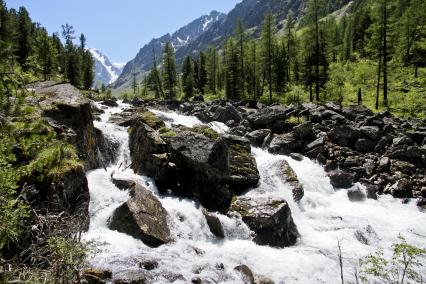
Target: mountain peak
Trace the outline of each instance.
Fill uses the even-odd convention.
[[[101,52],[95,48],[89,48],[88,50],[90,51],[93,57],[95,62],[95,66],[94,70],[95,76],[94,85],[96,86],[105,85],[109,85],[113,83],[117,80],[121,73],[125,64],[121,63],[114,63],[116,64],[111,63],[107,56],[106,56]]]

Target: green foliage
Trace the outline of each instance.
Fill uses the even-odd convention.
[[[209,127],[205,125],[196,125],[190,129],[192,131],[203,135],[207,137],[215,140],[219,138],[220,136],[218,133]]]
[[[362,281],[368,283],[376,281],[379,283],[421,283],[422,279],[423,279],[420,270],[423,265],[423,263],[420,259],[426,255],[426,250],[409,244],[407,242],[401,235],[398,236],[399,242],[392,244],[393,252],[392,259],[385,258],[383,250],[379,250],[375,253],[369,255],[363,259],[360,260],[361,271],[360,272],[360,277]]]
[[[48,241],[48,246],[51,252],[51,266],[57,283],[73,283],[79,279],[79,275],[80,271],[83,267],[87,255],[90,251],[90,247],[87,244],[80,242],[80,240],[74,238],[56,237],[51,237]]]

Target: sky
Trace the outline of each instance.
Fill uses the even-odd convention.
[[[167,33],[171,33],[195,19],[214,10],[227,13],[241,0],[6,0],[7,8],[16,8],[23,6],[27,8],[33,21],[40,23],[51,33],[61,31],[61,25],[67,23],[74,26],[77,37],[82,33],[86,35],[88,47],[97,48],[108,57],[114,63],[123,63],[134,58],[141,47],[153,38],[159,37]]]

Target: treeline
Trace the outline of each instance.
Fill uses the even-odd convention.
[[[334,101],[342,104],[347,81],[357,88],[358,102],[363,101],[362,88],[367,87],[367,80],[362,76],[371,71],[362,69],[374,69],[376,74],[374,83],[368,80],[368,89],[374,84],[376,91],[376,107],[387,107],[389,92],[389,75],[398,66],[406,67],[405,72],[410,69],[411,76],[418,77],[418,68],[426,66],[426,0],[374,0],[354,1],[349,8],[350,12],[343,15],[327,15],[327,0],[310,0],[305,14],[302,19],[296,19],[292,13],[287,16],[284,30],[276,31],[277,22],[272,13],[268,13],[265,17],[260,38],[253,38],[250,31],[245,30],[242,22],[237,23],[234,35],[219,49],[212,46],[194,56],[187,56],[181,67],[181,72],[177,73],[173,46],[169,43],[165,45],[161,63],[154,58],[153,68],[142,84],[142,96],[154,92],[156,98],[175,98],[181,94],[182,99],[190,99],[198,94],[202,95],[223,96],[229,100],[262,100],[270,102],[284,100],[289,103],[299,101],[301,93],[307,93],[310,101]],[[137,84],[135,79],[133,83],[135,94]],[[355,83],[355,77],[361,78]],[[349,78],[343,78],[344,73]],[[364,68],[366,64],[371,67]]]
[[[94,63],[90,52],[85,49],[86,39],[82,33],[79,39],[79,44],[74,44],[75,34],[72,26],[68,25],[62,26],[62,36],[64,43],[61,40],[60,34],[56,33],[49,35],[46,29],[39,24],[32,21],[27,10],[22,6],[18,10],[12,9],[8,9],[4,0],[0,0],[0,70],[2,81],[8,81],[12,75],[21,74],[26,74],[34,80],[61,80],[69,82],[78,88],[88,89],[92,87],[94,78],[93,69]],[[5,88],[4,83],[1,87]],[[1,92],[7,92],[2,89]]]

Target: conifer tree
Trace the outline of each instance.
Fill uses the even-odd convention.
[[[31,36],[32,24],[28,12],[24,7],[20,7],[18,13],[18,31],[17,48],[16,53],[18,61],[24,69],[27,69],[26,62],[31,52]]]
[[[163,77],[164,87],[166,91],[166,97],[170,99],[175,98],[176,96],[176,90],[178,81],[177,80],[177,76],[175,58],[175,52],[171,42],[167,42],[164,48],[163,55]]]
[[[218,72],[218,56],[216,48],[213,46],[209,46],[207,52],[207,82],[208,90],[214,95],[216,95],[217,90]]]
[[[273,69],[273,60],[274,44],[274,40],[275,26],[274,28],[275,20],[270,10],[266,15],[263,24],[263,28],[261,37],[262,49],[262,63],[263,71],[267,79],[269,88],[269,102],[272,103],[272,95],[273,73],[272,75]]]
[[[245,46],[246,36],[242,21],[240,20],[239,19],[237,23],[236,34],[238,49],[238,55],[240,64],[239,65],[239,70],[238,74],[239,80],[239,87],[242,99],[245,95],[245,75],[244,56],[244,52]]]
[[[192,58],[189,56],[187,56],[184,61],[183,63],[182,70],[182,82],[184,97],[185,100],[188,100],[194,96],[194,84],[195,86],[194,79],[194,64]]]

